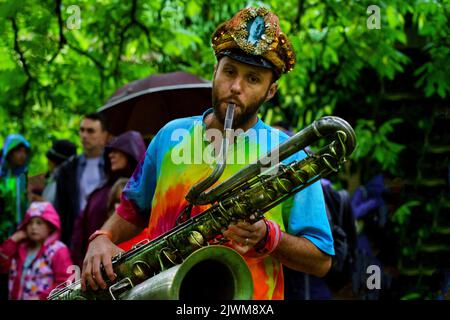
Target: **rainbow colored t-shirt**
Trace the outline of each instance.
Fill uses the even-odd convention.
[[[209,109],[201,116],[178,119],[170,122],[164,126],[152,140],[144,158],[141,160],[123,192],[120,205],[117,211],[120,216],[135,224],[148,227],[149,239],[153,239],[175,227],[177,217],[188,203],[185,197],[192,186],[210,175],[216,165],[212,145],[204,138],[205,126],[203,119],[213,109]],[[316,182],[295,195],[294,197],[275,207],[265,214],[266,218],[277,222],[283,231],[306,238],[327,254],[334,256],[333,241],[325,209],[325,204],[320,183]],[[226,167],[221,177],[215,185],[221,183],[247,165],[255,161],[278,144],[288,139],[287,135],[267,125],[258,119],[257,123],[249,130],[240,134],[235,142],[229,148]],[[263,258],[252,258],[244,256],[252,274],[254,285],[254,299],[283,299],[284,295],[283,274],[280,262],[270,256]],[[306,154],[302,150],[282,162],[287,163],[304,158]],[[194,206],[191,215],[195,215],[207,210],[208,206]]]

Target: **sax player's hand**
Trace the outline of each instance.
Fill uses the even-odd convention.
[[[230,224],[227,230],[222,234],[231,241],[232,247],[242,255],[248,252],[254,246],[265,237],[267,230],[266,225],[262,219],[252,224],[245,222],[239,222],[236,224]]]
[[[114,273],[112,266],[112,257],[124,251],[115,245],[111,241],[107,236],[101,235],[90,242],[83,264],[81,279],[81,287],[84,292],[86,289],[86,283],[89,283],[89,285],[93,290],[97,290],[99,285],[102,289],[106,289],[107,285],[101,274],[101,266],[103,265],[107,276],[112,282],[116,276]]]

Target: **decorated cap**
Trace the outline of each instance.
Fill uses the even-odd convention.
[[[246,8],[239,11],[234,17],[220,25],[214,32],[212,36],[212,44],[215,54],[218,59],[225,55],[242,62],[259,66],[270,69],[276,72],[277,76],[290,71],[294,66],[296,61],[295,54],[291,43],[281,30],[279,20],[277,16],[266,8],[261,7],[259,8]]]

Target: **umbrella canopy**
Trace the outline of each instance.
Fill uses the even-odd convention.
[[[158,74],[152,75],[146,78],[134,81],[118,89],[98,111],[104,114],[108,121],[111,133],[117,135],[129,130],[134,130],[138,131],[145,137],[150,137],[156,134],[160,128],[173,119],[197,115],[202,114],[205,110],[211,106],[211,90],[212,86],[211,82],[205,80],[185,72],[171,72],[173,73]]]

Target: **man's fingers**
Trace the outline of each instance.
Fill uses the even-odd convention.
[[[242,246],[253,246],[254,242],[251,237],[251,234],[247,232],[242,232],[238,233],[233,230],[230,229],[223,233],[224,236],[234,242],[236,242]]]
[[[91,268],[90,270],[91,265],[85,259],[85,263],[84,261],[83,266],[81,278],[81,285],[82,291],[85,291],[86,289],[87,275],[88,271],[90,275],[91,271]]]
[[[231,244],[234,250],[235,250],[242,255],[243,255],[249,251],[247,250],[251,249],[247,246],[243,246],[236,242],[232,241]]]
[[[241,221],[234,225],[236,226],[247,231],[252,232],[256,230],[256,228],[254,224],[250,224],[247,222],[243,222]]]
[[[111,257],[104,255],[102,258],[102,263],[106,273],[109,279],[112,281],[114,280],[116,276],[113,270],[112,264]]]
[[[85,289],[86,287],[86,281],[93,290],[97,290],[98,288],[98,287],[93,278],[92,275],[93,269],[92,271],[93,265],[92,261],[93,259],[92,257],[88,262],[87,268],[85,270],[84,275]]]
[[[231,242],[240,242],[239,238],[240,237],[233,232],[228,230],[223,233],[223,235],[228,239],[233,241]]]
[[[102,288],[104,289],[107,287],[106,283],[103,278],[101,274],[101,261],[100,257],[96,256],[93,261],[92,274],[95,279],[96,283]]]
[[[123,250],[113,245],[108,238],[98,237],[90,243],[83,266],[82,279],[82,289],[86,291],[88,284],[93,290],[97,290],[100,287],[106,290],[108,280],[113,281],[117,277],[114,272],[111,259],[114,254]]]
[[[244,239],[247,238],[251,238],[252,236],[252,232],[246,229],[242,228],[238,225],[230,225],[228,230]]]

